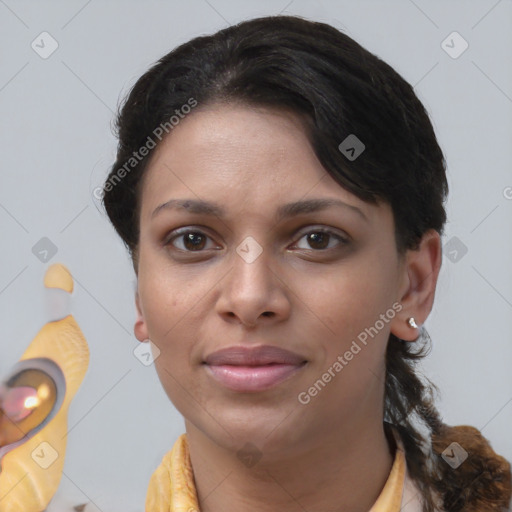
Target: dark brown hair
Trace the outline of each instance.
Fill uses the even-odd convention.
[[[443,235],[446,216],[444,205],[448,192],[445,161],[427,112],[412,88],[394,69],[346,35],[330,25],[292,16],[269,16],[242,22],[211,35],[198,37],[176,48],[156,62],[133,86],[116,118],[116,129],[119,140],[117,158],[104,185],[103,203],[111,222],[129,250],[136,273],[138,269],[139,214],[142,177],[150,156],[140,149],[158,143],[173,127],[172,117],[181,117],[192,100],[201,106],[222,102],[240,102],[249,105],[289,109],[308,120],[307,134],[318,158],[329,174],[343,187],[361,199],[374,204],[379,200],[389,203],[394,215],[397,252],[402,256],[409,250],[417,250],[423,234],[432,229]],[[488,442],[477,429],[467,426],[451,427],[443,423],[434,404],[435,385],[418,375],[415,364],[428,353],[430,339],[425,335],[416,344],[405,342],[390,334],[387,347],[384,420],[398,427],[406,452],[408,471],[422,492],[424,512],[435,511],[437,499],[446,512],[504,511],[510,503],[511,489],[510,463],[492,450]],[[455,470],[443,459],[442,452],[453,442],[458,442],[468,453],[468,458]],[[340,143],[353,133],[366,147],[358,158],[349,161],[339,148]]]

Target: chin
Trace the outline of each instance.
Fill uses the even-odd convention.
[[[280,409],[262,411],[261,408],[232,407],[226,406],[225,408],[215,407],[216,414],[212,415],[214,419],[209,415],[198,422],[194,422],[193,428],[201,430],[207,436],[223,448],[235,451],[242,449],[246,444],[253,446],[264,452],[279,452],[304,441],[304,438],[312,437],[297,428],[299,423],[295,417],[286,410]]]

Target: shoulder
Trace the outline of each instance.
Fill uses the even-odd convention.
[[[423,504],[424,502],[422,492],[406,470],[400,512],[423,512]],[[434,500],[436,504],[435,512],[448,512],[442,506],[442,501],[439,495],[434,495]]]
[[[408,469],[407,454],[404,445],[397,429],[393,427],[392,431],[396,442],[396,449],[403,453],[405,472],[403,484],[400,512],[423,512],[424,508],[424,500],[422,491],[416,482],[412,477]],[[447,512],[442,506],[442,499],[435,491],[433,494],[433,499],[435,506],[434,512]]]
[[[177,439],[172,449],[164,455],[160,464],[151,477],[148,487],[145,506],[146,511],[155,512],[170,512],[176,510],[198,510],[196,490],[190,459],[186,434],[182,434]]]
[[[151,476],[148,486],[146,495],[145,508],[146,511],[164,512],[169,512],[171,505],[172,483],[172,449],[164,455],[160,464]]]

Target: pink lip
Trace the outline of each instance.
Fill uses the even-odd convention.
[[[303,367],[303,365],[275,364],[271,365],[259,366],[238,366],[234,365],[206,366],[210,374],[218,381],[233,390],[241,392],[253,392],[262,391],[270,388],[285,380]]]
[[[266,345],[257,347],[247,347],[241,346],[229,347],[210,354],[206,359],[204,363],[209,374],[216,380],[230,389],[241,392],[256,392],[268,389],[287,379],[299,371],[307,361],[302,356],[278,347]]]

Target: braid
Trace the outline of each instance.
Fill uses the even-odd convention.
[[[413,350],[413,343],[402,341],[391,333],[386,354],[385,406],[385,420],[394,425],[402,439],[406,455],[408,472],[420,491],[423,503],[423,512],[434,512],[440,508],[448,512],[505,512],[510,505],[512,489],[511,465],[507,460],[496,454],[478,429],[470,426],[451,426],[444,424],[435,406],[434,392],[438,393],[438,388],[424,376],[424,383],[415,372],[415,365],[430,352],[430,339],[427,334],[425,343]],[[441,455],[454,442],[458,443],[467,453],[467,458],[458,467],[452,467]],[[425,428],[426,432],[422,434],[419,427]]]

